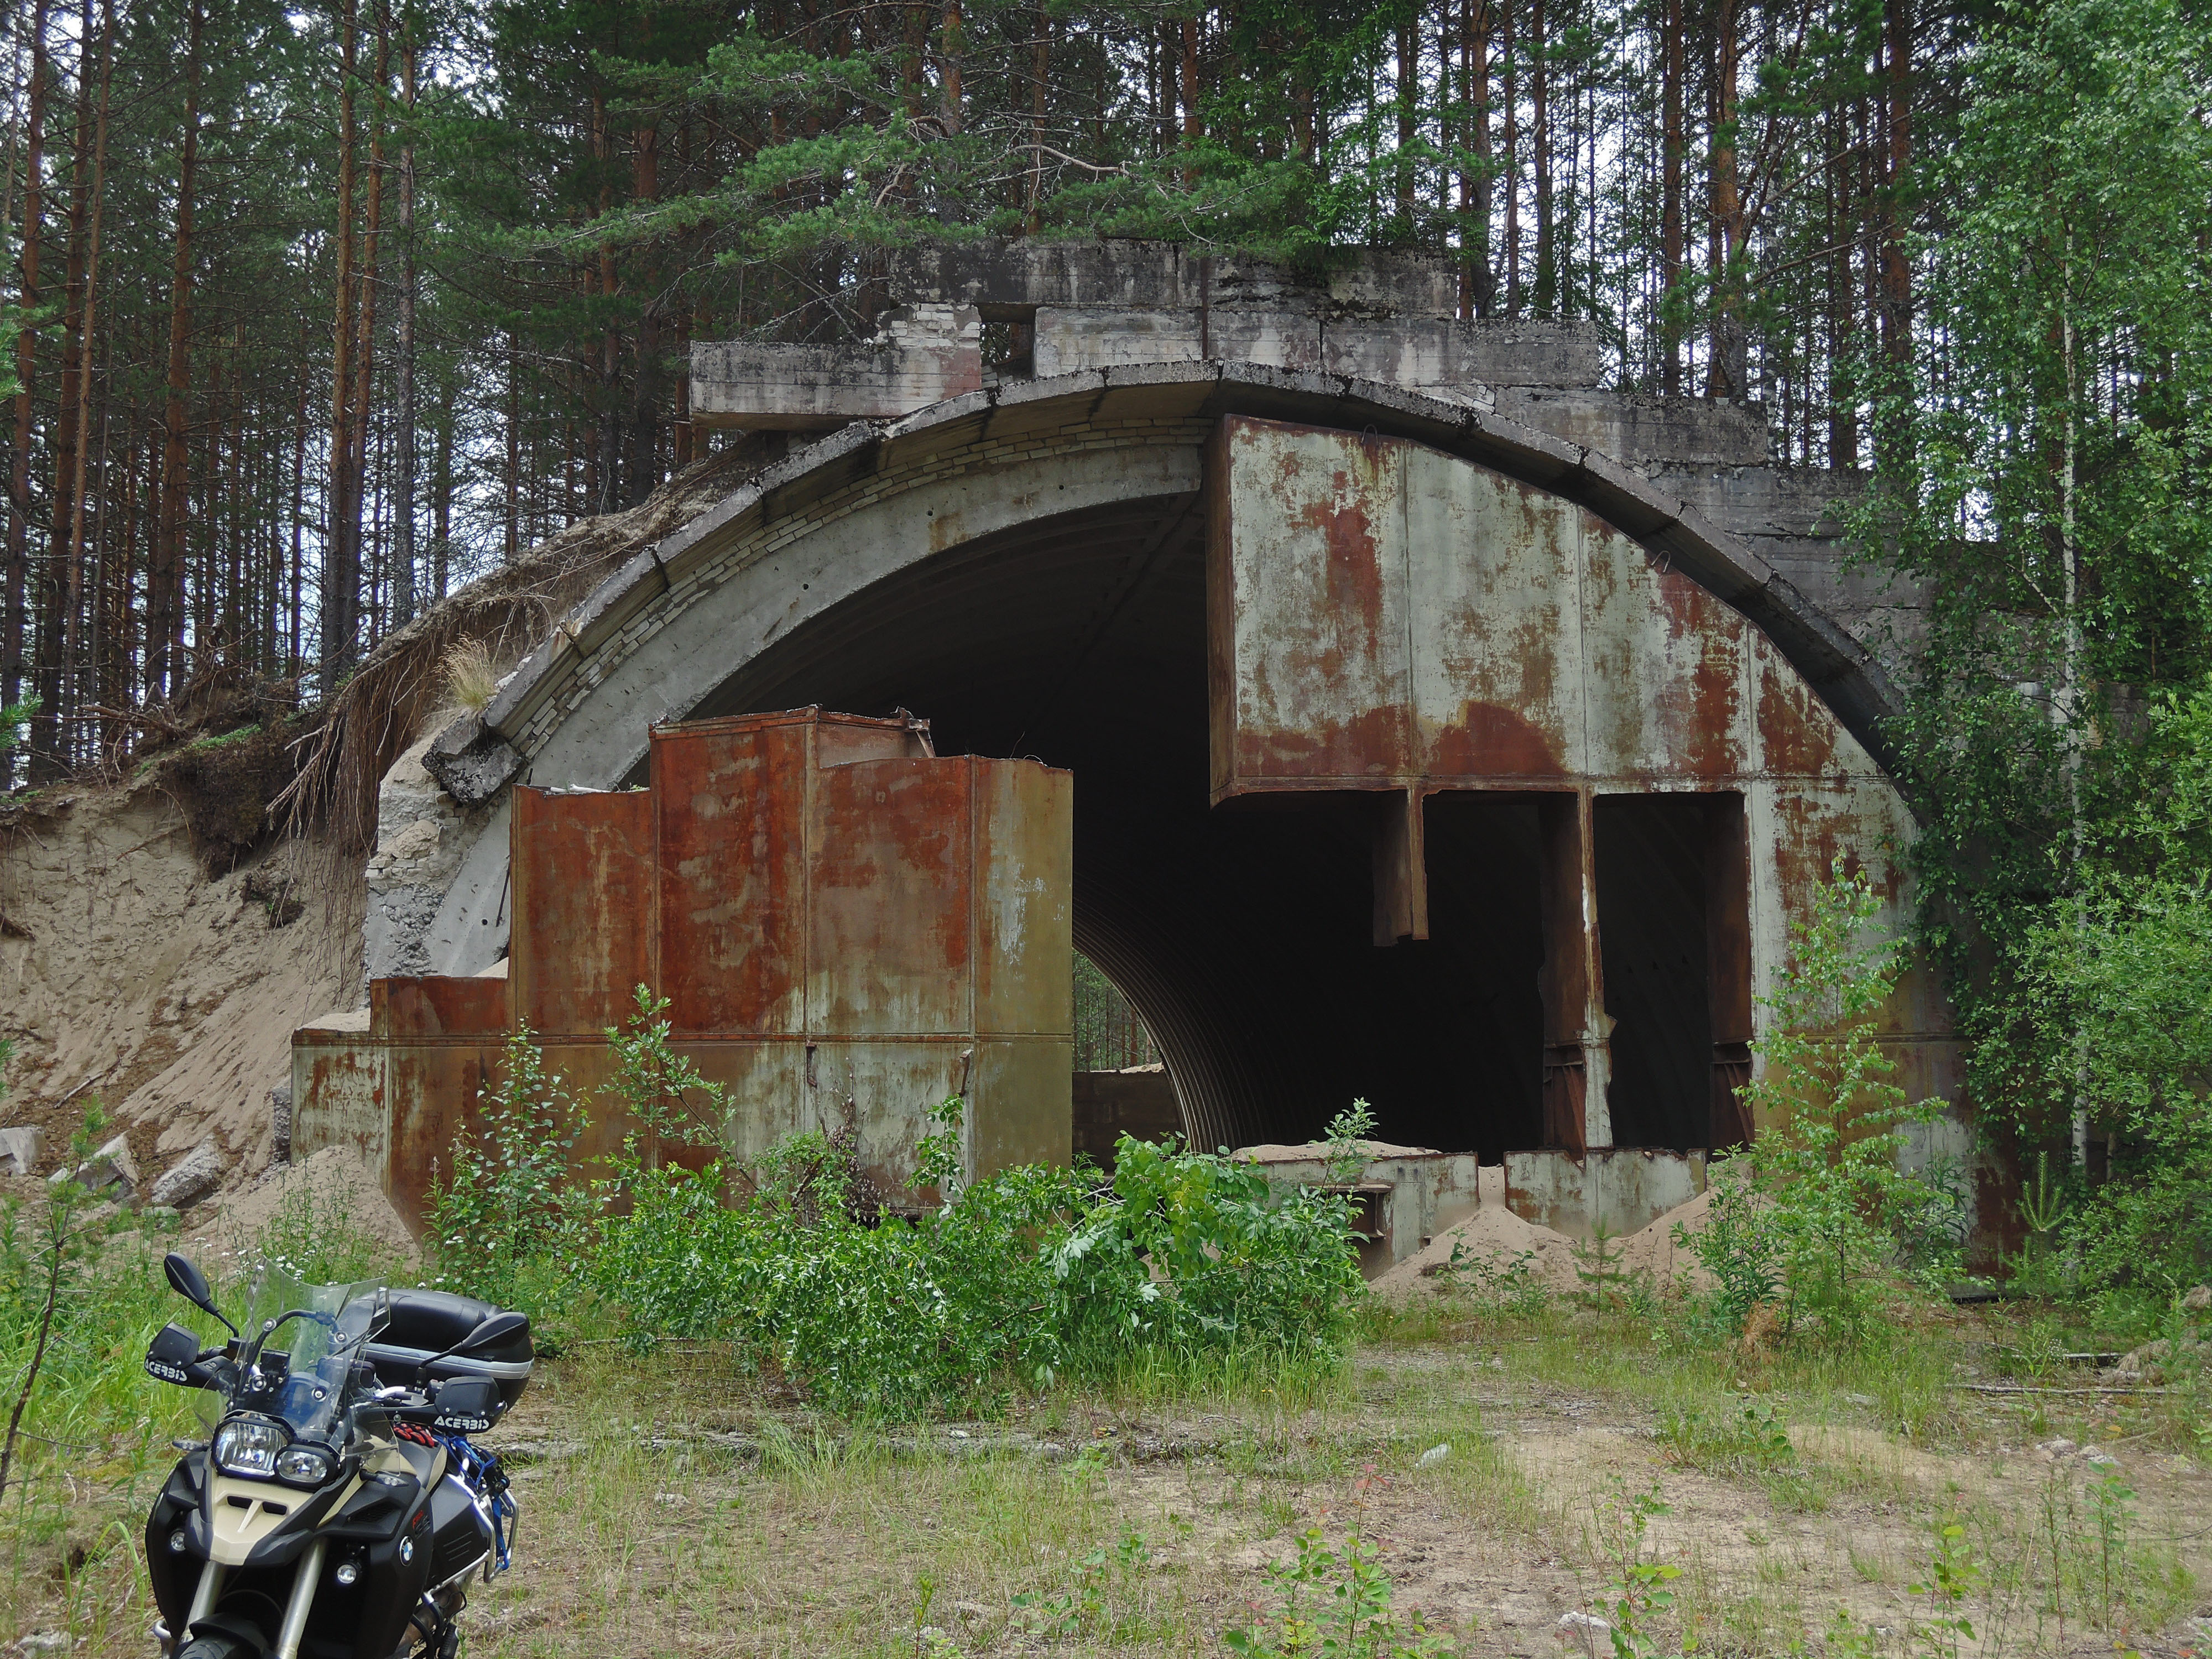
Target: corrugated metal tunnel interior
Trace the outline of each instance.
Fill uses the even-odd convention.
[[[1371,829],[1381,798],[1352,793],[1246,798],[1209,810],[1206,579],[1202,515],[1193,496],[1044,520],[959,548],[868,590],[738,666],[691,717],[819,706],[871,715],[904,708],[932,721],[939,752],[1032,757],[1075,774],[1075,941],[1129,998],[1160,1048],[1199,1145],[1307,1139],[1356,1096],[1372,1103],[1382,1139],[1496,1158],[1506,1148],[1540,1146],[1543,1027],[1537,813],[1533,797],[1467,793],[1431,797],[1426,811],[1432,937],[1379,949],[1372,943]],[[1595,820],[1609,1012],[1617,1021],[1616,1144],[1703,1146],[1709,1089],[1699,827],[1694,798],[1608,800]]]

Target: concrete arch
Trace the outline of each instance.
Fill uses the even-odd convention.
[[[1892,759],[1880,723],[1897,703],[1881,667],[1863,647],[1743,545],[1609,459],[1477,409],[1371,382],[1237,362],[1121,368],[1005,386],[947,400],[892,424],[854,424],[801,450],[611,576],[503,685],[481,718],[440,738],[449,779],[482,778],[488,805],[505,781],[607,789],[635,778],[654,723],[808,700],[854,707],[898,689],[897,663],[925,659],[913,636],[956,628],[980,660],[957,684],[936,661],[933,696],[978,708],[1013,685],[1033,702],[1068,659],[1094,650],[1128,606],[1150,603],[1148,584],[1188,582],[1207,437],[1222,416],[1235,414],[1405,439],[1469,460],[1587,508],[1751,621],[1878,764]],[[1267,1103],[1299,1083],[1289,1064],[1228,1056],[1206,1034],[1236,1018],[1213,965],[1125,898],[1150,872],[1110,857],[1093,858],[1087,895],[1079,817],[1077,939],[1123,985],[1168,1046],[1200,1136],[1230,1140],[1278,1127]],[[499,806],[465,849],[425,941],[432,971],[468,975],[492,963],[505,937],[507,817]],[[1323,811],[1300,825],[1301,848],[1272,847],[1326,906],[1348,903],[1322,865],[1364,869],[1358,839]],[[1470,827],[1467,856],[1503,855],[1516,829]],[[1120,695],[1149,696],[1146,662],[1132,659],[1113,683]],[[1255,957],[1281,946],[1262,917],[1247,949]],[[1235,882],[1233,858],[1190,880]],[[999,740],[1018,745],[1030,728],[1010,718]],[[1059,631],[1038,632],[1033,618],[1049,613]]]

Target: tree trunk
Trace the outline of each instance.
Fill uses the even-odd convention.
[[[368,169],[356,290],[358,295],[357,332],[354,350],[353,409],[349,419],[349,451],[347,460],[346,536],[352,553],[356,596],[360,590],[363,545],[362,517],[368,504],[368,450],[380,265],[380,235],[384,179],[384,102],[389,82],[390,39],[388,7],[380,0],[377,9],[374,93],[371,104]],[[375,585],[371,583],[372,612]]]
[[[30,774],[33,782],[54,781],[67,771],[61,738],[64,669],[64,647],[69,589],[66,574],[74,504],[71,491],[79,446],[78,405],[82,374],[82,348],[94,107],[90,57],[94,35],[91,0],[83,0],[78,23],[78,88],[64,274],[62,373],[54,425],[52,486],[50,494],[49,554],[35,586],[37,596],[35,668],[41,707],[30,728]]]
[[[1475,159],[1474,167],[1461,173],[1460,202],[1466,225],[1462,232],[1463,276],[1462,288],[1462,313],[1487,319],[1495,312],[1497,281],[1491,258],[1491,232],[1494,186],[1490,164],[1492,151],[1489,38],[1492,22],[1490,0],[1462,0],[1462,94],[1471,100],[1471,130],[1468,142]]]
[[[1419,39],[1416,18],[1410,8],[1401,13],[1396,27],[1396,150],[1394,161],[1395,197],[1394,239],[1410,243],[1414,233],[1417,175],[1413,152],[1418,132],[1417,118]]]
[[[1909,220],[1906,176],[1911,157],[1911,25],[1910,0],[1887,0],[1884,7],[1887,140],[1883,173],[1880,280],[1880,344],[1889,369],[1892,395],[1903,392],[1912,356],[1911,272],[1905,246]],[[1906,439],[1902,430],[1889,430],[1878,435],[1887,453],[1879,458],[1887,464],[1903,459],[1893,453]]]
[[[417,454],[415,380],[416,277],[414,221],[416,179],[413,127],[416,100],[416,49],[410,21],[404,22],[401,52],[404,118],[408,124],[400,154],[398,229],[401,244],[402,276],[397,304],[396,351],[396,446],[392,619],[394,627],[405,625],[416,609],[416,477]]]
[[[960,0],[944,0],[939,58],[940,78],[940,120],[946,134],[957,135],[963,128],[963,54],[964,51],[964,27]]]
[[[636,344],[636,373],[633,394],[629,501],[633,506],[645,501],[659,482],[659,414],[664,380],[660,337],[662,301],[658,298],[659,283],[649,271],[641,284],[648,296],[641,309]],[[634,134],[633,195],[638,202],[650,202],[658,199],[660,133],[657,121],[638,128]]]
[[[1740,400],[1747,397],[1747,351],[1739,264],[1743,246],[1744,221],[1739,184],[1735,131],[1740,53],[1738,0],[1720,0],[1716,18],[1714,100],[1715,125],[1711,164],[1714,246],[1712,342],[1709,354],[1707,396]]]
[[[1181,21],[1181,94],[1183,141],[1187,149],[1194,149],[1204,135],[1204,123],[1200,104],[1200,42],[1198,21],[1188,16]],[[1197,181],[1195,165],[1186,165],[1182,178],[1186,189],[1194,188]]]
[[[1530,16],[1531,128],[1530,137],[1534,173],[1534,204],[1536,219],[1534,310],[1539,317],[1556,315],[1559,296],[1553,196],[1551,93],[1545,0],[1532,0]]]
[[[441,600],[447,596],[449,580],[449,551],[453,489],[452,453],[454,391],[451,374],[441,374],[439,383],[441,402],[433,473],[434,544],[432,553],[432,584],[434,599]]]
[[[189,0],[185,124],[179,160],[163,419],[162,477],[149,571],[147,690],[149,699],[172,694],[182,679],[181,663],[174,659],[183,633],[184,522],[187,465],[185,397],[189,381],[189,347],[193,277],[192,247],[198,126],[198,99],[204,18],[200,0]]]
[[[520,471],[518,358],[512,332],[507,336],[506,416],[504,555],[506,562],[512,564],[519,556],[520,531],[518,512]]]
[[[82,680],[91,659],[83,637],[87,619],[85,587],[91,422],[94,373],[100,231],[103,216],[114,25],[112,0],[106,0],[100,31],[100,80],[93,152],[91,194],[86,254],[81,359],[79,366],[76,425],[79,438],[70,487],[70,520],[68,542],[64,660],[69,680],[60,712],[65,720],[74,719],[84,702]]]
[[[285,678],[296,679],[306,672],[302,656],[303,562],[302,551],[307,437],[308,416],[308,383],[304,373],[299,377],[295,428],[295,444],[290,507],[288,635]],[[307,357],[304,329],[299,361],[304,366]]]
[[[1504,141],[1505,155],[1504,231],[1506,272],[1506,315],[1510,318],[1520,315],[1522,296],[1519,206],[1520,166],[1518,112],[1519,74],[1515,30],[1515,11],[1518,0],[1502,0],[1505,108]]]
[[[14,704],[23,692],[26,663],[29,514],[29,460],[34,416],[33,398],[36,335],[25,328],[16,341],[16,374],[20,386],[15,410],[3,619],[0,619],[0,705]],[[51,75],[46,52],[47,0],[34,0],[32,25],[31,78],[26,120],[25,192],[19,258],[19,302],[27,312],[40,303],[39,256],[43,228],[44,122]],[[0,787],[12,782],[12,759],[0,773]]]
[[[1026,231],[1033,235],[1042,229],[1042,202],[1044,172],[1044,149],[1049,81],[1050,14],[1042,5],[1036,9],[1031,52],[1031,95],[1030,127],[1031,160],[1026,220]]]
[[[1680,336],[1672,315],[1679,302],[1685,258],[1684,210],[1684,96],[1685,64],[1683,0],[1665,0],[1661,49],[1662,79],[1662,304],[1668,310],[1662,321],[1662,393],[1679,396],[1682,384]]]
[[[356,633],[359,580],[358,544],[348,533],[348,525],[358,525],[357,507],[348,501],[352,443],[351,422],[355,334],[354,210],[356,149],[357,0],[343,0],[340,29],[339,151],[332,413],[325,502],[325,553],[319,609],[321,691],[325,699],[334,693],[338,678],[352,662]]]

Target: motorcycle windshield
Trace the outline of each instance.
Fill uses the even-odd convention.
[[[375,1387],[373,1376],[356,1378],[355,1369],[366,1345],[387,1327],[391,1316],[389,1290],[380,1282],[307,1287],[265,1339],[261,1365],[235,1380],[226,1402],[228,1410],[248,1410],[283,1419],[295,1439],[337,1443],[344,1438],[344,1419],[357,1398]],[[281,1381],[275,1355],[285,1355]]]

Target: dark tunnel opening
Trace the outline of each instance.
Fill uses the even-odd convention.
[[[1595,876],[1605,1008],[1612,1018],[1610,1108],[1614,1145],[1681,1150],[1708,1146],[1712,1050],[1708,985],[1705,846],[1708,832],[1707,797],[1695,794],[1601,795],[1593,803]]]
[[[1031,757],[1075,775],[1075,943],[1130,1000],[1163,1054],[1195,1143],[1207,1146],[1309,1139],[1356,1097],[1371,1103],[1382,1139],[1497,1158],[1541,1141],[1542,956],[1534,799],[1455,792],[1426,801],[1431,938],[1378,949],[1373,940],[1372,831],[1380,798],[1359,793],[1287,795],[1210,807],[1203,524],[1192,498],[1170,498],[1038,523],[968,544],[849,599],[739,667],[692,717],[817,705],[871,715],[905,708],[931,720],[939,752]]]

